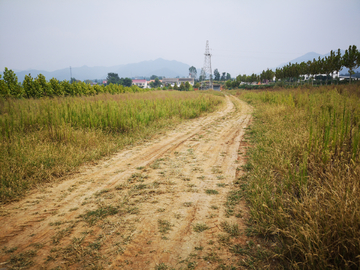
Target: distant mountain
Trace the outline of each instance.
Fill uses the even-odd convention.
[[[189,72],[189,65],[173,60],[171,61],[160,58],[159,59],[147,61],[139,62],[141,63],[128,64],[118,69],[117,69],[115,73],[118,73],[120,77],[138,77],[142,76],[149,77],[152,75],[164,76],[169,78],[178,76],[180,77],[184,76],[188,76]]]
[[[120,64],[119,66],[109,67],[90,67],[86,66],[78,67],[72,67],[71,72],[72,70],[72,76],[78,80],[95,79],[102,79],[106,78],[108,72],[112,72],[117,69],[121,67]],[[55,78],[61,81],[64,80],[70,80],[70,67],[68,68],[61,69],[50,72],[42,70],[31,70],[21,71],[15,72],[18,77],[19,81],[23,81],[25,76],[29,74],[34,78],[38,76],[38,74],[43,74],[48,81],[52,78]]]
[[[95,79],[103,79],[107,77],[107,74],[111,72],[116,73],[121,77],[149,77],[152,75],[164,76],[169,78],[179,76],[179,77],[188,76],[190,66],[186,64],[173,60],[172,61],[159,58],[159,59],[130,64],[113,66],[111,67],[90,67],[86,66],[78,67],[72,67],[72,77],[78,80]],[[25,79],[23,78],[30,73],[33,78],[38,76],[41,72],[49,81],[53,77],[61,81],[70,79],[70,68],[65,68],[50,72],[42,70],[35,70],[17,71],[15,72],[21,82]]]
[[[283,63],[277,67],[282,67],[286,65],[290,62],[291,63],[296,63],[306,62],[310,60],[311,62],[314,58],[317,59],[318,59],[319,55],[321,58],[325,56],[314,52],[309,52],[304,55],[294,59],[288,62],[284,63]]]
[[[304,55],[289,61],[278,66],[276,67],[278,68],[282,67],[286,65],[290,62],[291,63],[297,63],[306,62],[310,60],[311,62],[314,58],[317,60],[319,56],[322,58],[330,55],[330,52],[322,55],[314,52],[309,52]],[[343,68],[341,72],[342,73],[347,73],[348,71],[348,69],[347,68]],[[340,50],[342,56],[345,52],[345,50]],[[360,72],[360,66],[359,68],[354,71],[356,72]],[[335,51],[336,54],[337,52],[337,50],[333,50]]]

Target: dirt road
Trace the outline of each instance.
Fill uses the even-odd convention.
[[[81,168],[81,172],[66,180],[35,191],[24,199],[1,208],[0,225],[0,270],[21,267],[36,269],[80,269],[84,268],[131,269],[214,269],[220,265],[227,266],[236,265],[236,257],[225,247],[228,242],[241,244],[245,241],[243,216],[247,214],[243,203],[230,210],[225,204],[232,189],[237,170],[243,163],[241,152],[245,152],[242,142],[245,129],[250,120],[251,107],[234,97],[227,97],[225,106],[221,110],[203,117],[186,122],[152,140],[120,152],[95,166]]]

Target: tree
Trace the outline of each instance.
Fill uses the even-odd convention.
[[[154,82],[156,87],[160,87],[162,84],[159,79],[160,78],[155,78],[155,82]]]
[[[9,97],[10,95],[9,91],[6,84],[4,80],[1,80],[2,75],[0,73],[0,96],[5,97]]]
[[[154,80],[159,77],[155,75],[152,75],[150,78],[150,80]]]
[[[25,94],[27,98],[36,97],[40,97],[41,95],[41,93],[38,94],[37,91],[39,89],[36,89],[32,78],[30,72],[29,75],[25,75],[25,77],[22,84]]]
[[[334,64],[334,69],[337,73],[339,75],[340,69],[341,71],[343,65],[342,60],[341,51],[342,50],[338,49],[336,56],[335,56],[333,64]],[[339,76],[338,77],[338,83],[339,81]]]
[[[305,75],[307,74],[307,65],[304,61],[300,63],[299,66],[299,72],[302,77],[303,75],[303,79],[305,79]]]
[[[231,76],[228,72],[226,75],[226,80],[231,80]]]
[[[192,65],[189,69],[189,75],[192,76],[190,77],[195,79],[197,75],[197,69],[193,66]]]
[[[220,79],[220,74],[217,68],[216,70],[215,68],[214,73],[214,79],[215,81],[219,81]]]
[[[152,88],[156,88],[161,86],[162,84],[159,79],[160,78],[155,78],[154,82],[150,82],[150,87]]]
[[[314,78],[316,74],[319,74],[319,70],[318,65],[319,67],[318,63],[315,58],[314,58],[312,62],[311,61],[310,70],[310,74],[313,75]],[[313,79],[312,81],[312,86],[313,84]]]
[[[50,84],[47,82],[45,76],[39,73],[36,79],[41,87],[42,89],[42,95],[45,96],[52,97],[53,95],[53,91]]]
[[[117,73],[108,73],[107,77],[106,81],[107,79],[107,84],[118,84],[120,83],[120,79]]]
[[[343,56],[342,61],[344,66],[349,69],[350,79],[350,85],[351,83],[351,75],[355,73],[353,70],[359,67],[359,62],[358,58],[359,52],[357,49],[356,45],[351,46],[351,44],[347,50],[345,50],[345,54]]]
[[[221,81],[225,81],[226,79],[226,72],[223,72],[221,78],[220,79]]]
[[[263,82],[264,82],[264,81],[266,78],[266,73],[264,69],[260,75],[260,81]]]
[[[236,88],[240,87],[239,86],[239,82],[237,80],[233,80],[231,83],[231,87]]]
[[[123,85],[124,86],[130,87],[132,84],[132,79],[128,78],[121,78],[119,82],[119,84]]]
[[[283,70],[282,68],[276,68],[275,72],[275,76],[277,80],[281,80],[284,79],[284,75]]]
[[[336,56],[334,51],[332,50],[331,49],[330,54],[327,60],[327,64],[330,71],[331,77],[333,77],[333,74],[335,70],[335,60]]]
[[[186,80],[185,87],[186,91],[189,91],[191,87],[191,84],[187,81]]]
[[[59,82],[56,78],[54,78],[50,79],[50,82],[49,82],[53,90],[54,95],[57,96],[63,96],[64,93],[62,88]]]
[[[22,97],[23,93],[23,90],[18,81],[18,79],[15,73],[10,69],[10,70],[6,67],[5,66],[5,70],[3,73],[3,78],[8,90],[7,90],[10,95],[10,96],[18,98]]]
[[[250,77],[251,78],[249,78],[251,83],[254,82],[256,82],[258,80],[258,76],[257,75],[253,73]]]
[[[271,69],[267,69],[265,73],[265,76],[267,80],[272,81],[275,74]]]

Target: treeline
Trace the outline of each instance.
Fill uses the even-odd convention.
[[[263,82],[266,80],[270,81],[273,80],[274,74],[274,72],[270,69],[266,69],[268,70],[264,71],[259,75],[258,75],[254,73],[250,75],[242,74],[244,75],[239,75],[232,81],[230,80],[226,81],[225,86],[228,88],[239,88],[241,84],[241,83],[245,83],[250,84],[256,82]]]
[[[25,76],[24,81],[20,83],[15,73],[10,69],[4,68],[3,77],[0,73],[0,97],[7,98],[38,98],[45,97],[68,96],[90,96],[97,95],[101,93],[108,93],[112,94],[142,92],[151,91],[151,89],[143,89],[134,85],[126,86],[120,84],[96,85],[91,85],[84,82],[70,82],[66,80],[60,82],[57,79],[53,78],[48,82],[43,74],[39,74],[36,78],[32,78],[30,74]]]
[[[345,67],[349,70],[350,78],[351,83],[351,75],[353,75],[356,68],[360,66],[360,53],[355,45],[351,46],[351,44],[342,56],[339,48],[337,53],[331,50],[330,55],[326,57],[322,58],[319,57],[317,61],[314,57],[313,61],[301,62],[300,64],[296,63],[291,64],[291,63],[281,68],[276,69],[275,73],[276,79],[284,79],[289,78],[290,80],[300,78],[298,77],[307,75],[308,78],[320,74],[326,74],[326,79],[335,72],[339,73],[342,68]]]
[[[234,81],[229,80],[225,83],[227,88],[238,88],[241,83],[249,83],[258,82],[273,81],[274,77],[275,77],[277,81],[289,81],[291,82],[296,81],[303,77],[307,76],[306,79],[312,79],[316,77],[316,75],[321,75],[326,74],[326,79],[335,72],[339,73],[341,69],[345,67],[349,70],[350,78],[350,84],[351,82],[351,76],[356,73],[354,70],[360,66],[360,53],[355,45],[350,46],[342,56],[340,49],[338,49],[337,53],[331,50],[330,55],[326,57],[310,60],[306,62],[296,63],[291,63],[281,68],[277,68],[275,72],[270,69],[264,70],[258,75],[253,73],[252,75],[238,75]]]

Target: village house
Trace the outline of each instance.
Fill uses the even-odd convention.
[[[176,83],[178,87],[183,83],[190,82],[188,83],[192,86],[194,86],[194,78],[163,78],[162,82],[164,86],[168,84],[172,86],[172,88],[175,84]]]
[[[142,88],[146,88],[148,87],[147,80],[141,79],[135,79],[133,80],[132,81],[132,85],[135,85]]]

